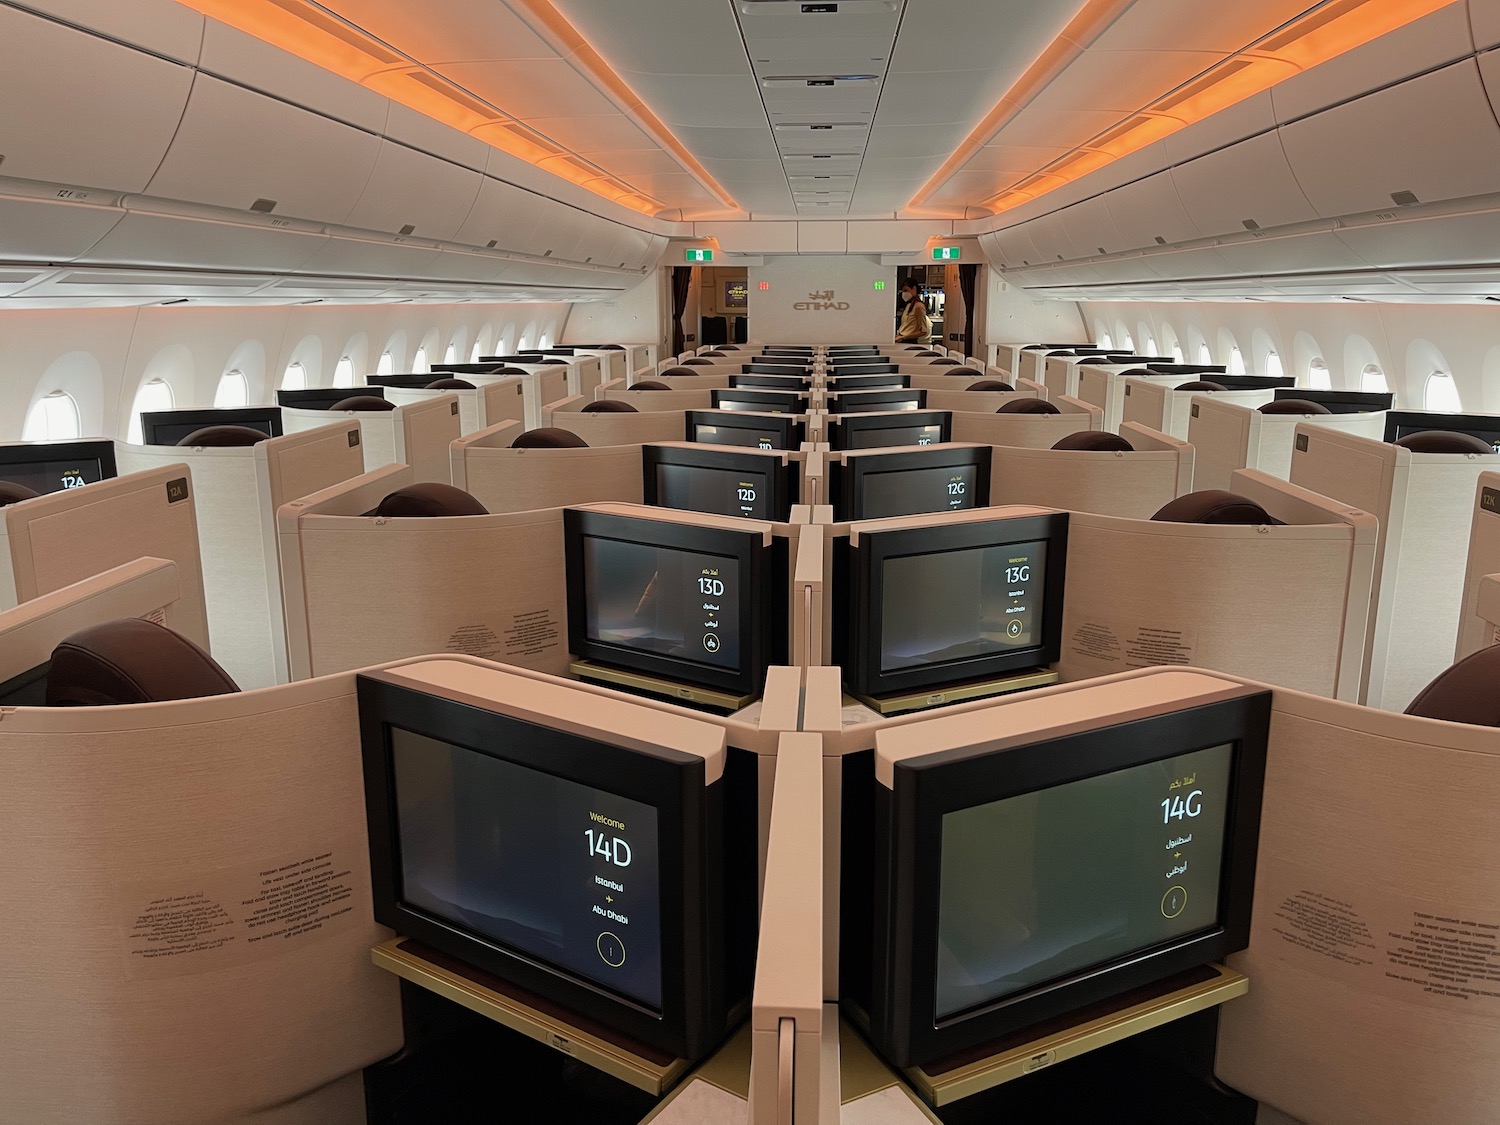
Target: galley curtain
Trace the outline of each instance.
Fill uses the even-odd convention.
[[[980,266],[976,264],[960,264],[959,269],[959,284],[965,307],[964,350],[966,357],[972,357],[974,353],[974,336],[977,277]]]
[[[681,355],[685,349],[685,340],[684,329],[681,319],[685,311],[690,290],[693,270],[691,266],[674,266],[672,278],[672,319],[673,329],[672,358]]]

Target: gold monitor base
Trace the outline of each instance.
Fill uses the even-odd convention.
[[[1248,992],[1249,979],[1224,965],[1205,965],[1206,977],[1138,1002],[1103,1011],[1076,1024],[1044,1033],[1029,1041],[1006,1044],[1002,1050],[982,1058],[961,1060],[957,1066],[946,1060],[905,1070],[908,1081],[930,1105],[941,1107],[1050,1066],[1223,1003]]]
[[[702,706],[731,713],[741,710],[759,697],[754,693],[742,695],[679,682],[638,672],[611,667],[584,660],[576,660],[569,663],[569,672],[576,678],[630,689],[677,702]]]
[[[1057,683],[1060,675],[1052,669],[1040,668],[998,678],[972,681],[958,684],[936,691],[929,690],[875,697],[851,693],[851,696],[880,715],[890,715],[1047,686]]]
[[[440,964],[422,955],[426,948],[411,939],[397,937],[372,948],[371,955],[374,965],[577,1059],[594,1068],[658,1097],[665,1093],[689,1067],[689,1061],[653,1052],[654,1057],[634,1050],[624,1042],[605,1038],[528,1004],[517,996],[487,986],[497,982],[479,970],[465,971],[449,958],[442,958],[449,964]],[[640,1044],[642,1051],[652,1050]]]

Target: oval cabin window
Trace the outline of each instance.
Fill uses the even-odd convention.
[[[1387,393],[1389,389],[1387,381],[1380,367],[1374,364],[1368,364],[1362,369],[1360,384],[1362,391],[1376,393]]]
[[[338,362],[335,369],[333,387],[351,387],[355,385],[355,375],[353,362],[350,357],[344,356]]]
[[[394,374],[394,360],[392,355],[388,350],[381,355],[377,367],[376,374],[381,376]]]
[[[174,408],[174,397],[169,385],[160,379],[152,379],[143,385],[136,394],[132,409],[127,438],[130,444],[141,444],[143,440],[143,429],[141,419],[142,413],[170,410]]]
[[[291,390],[305,390],[307,383],[305,366],[299,362],[293,362],[285,370],[280,389]]]
[[[1462,409],[1461,399],[1454,380],[1449,374],[1437,370],[1428,377],[1424,393],[1424,407],[1430,411],[1457,413]]]
[[[1265,375],[1272,377],[1282,377],[1284,373],[1283,365],[1278,354],[1274,350],[1268,353],[1265,363]]]
[[[48,394],[34,404],[28,414],[23,428],[22,439],[26,441],[74,440],[81,436],[81,421],[76,401],[65,392],[58,390]]]
[[[414,355],[412,367],[413,372],[419,374],[426,374],[430,373],[430,368],[425,347],[419,347]]]
[[[1311,389],[1326,390],[1331,390],[1331,378],[1326,362],[1320,358],[1310,361],[1308,369],[1308,384]]]
[[[218,409],[233,409],[247,406],[249,398],[247,380],[243,373],[233,369],[222,376],[217,387],[213,406]]]
[[[1244,375],[1246,371],[1245,365],[1241,351],[1238,347],[1231,348],[1227,366],[1229,375]]]

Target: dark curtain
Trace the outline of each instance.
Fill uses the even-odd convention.
[[[974,353],[974,334],[977,279],[979,268],[978,264],[960,264],[959,269],[959,284],[965,307],[964,350],[966,357],[972,357]]]
[[[692,275],[692,266],[674,266],[672,278],[672,324],[673,328],[672,357],[682,355],[685,349],[685,338],[684,329],[681,319],[685,311],[690,290]]]

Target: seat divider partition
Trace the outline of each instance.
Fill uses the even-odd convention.
[[[1486,472],[1479,475],[1475,492],[1464,582],[1464,598],[1454,659],[1459,660],[1500,640],[1496,625],[1500,620],[1496,613],[1500,605],[1486,601],[1486,593],[1493,599],[1496,583],[1493,576],[1500,575],[1500,472]]]

